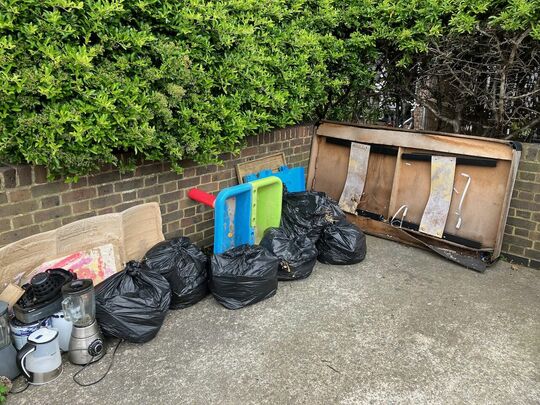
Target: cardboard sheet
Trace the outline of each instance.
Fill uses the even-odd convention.
[[[161,212],[157,203],[147,203],[130,208],[120,213],[108,214],[89,218],[74,222],[54,230],[34,235],[8,245],[0,249],[0,292],[11,282],[18,284],[30,272],[45,262],[77,252],[92,249],[107,244],[112,244],[115,252],[116,269],[122,269],[128,260],[140,260],[146,251],[155,244],[163,240]]]

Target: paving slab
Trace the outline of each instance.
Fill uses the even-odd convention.
[[[189,309],[170,312],[158,337],[143,345],[123,343],[120,347],[110,374],[99,384],[84,389],[73,382],[72,375],[81,368],[66,363],[62,377],[48,385],[28,388],[24,393],[10,396],[7,404],[263,404],[450,403],[486,403],[539,404],[540,397],[540,271],[524,268],[513,269],[502,260],[482,275],[463,268],[428,252],[368,236],[368,254],[364,262],[350,266],[317,265],[311,277],[306,280],[280,283],[278,293],[273,298],[235,312],[223,308],[210,296]],[[105,370],[110,360],[110,354],[79,376],[81,380],[90,381]]]

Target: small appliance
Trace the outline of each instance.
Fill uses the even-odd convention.
[[[82,279],[68,282],[62,289],[62,293],[64,297],[62,304],[66,320],[72,322],[73,324],[69,346],[69,359],[73,364],[84,365],[99,360],[105,354],[103,338],[98,324],[95,318],[95,295],[93,283],[92,279]]]
[[[62,308],[62,298],[61,289],[64,284],[76,278],[76,275],[66,270],[59,268],[54,269],[49,269],[32,277],[29,283],[22,287],[26,291],[13,307],[13,310],[16,318],[23,323],[28,324],[44,319],[61,310]]]
[[[30,384],[37,385],[45,384],[54,380],[61,374],[63,369],[58,341],[58,332],[54,330],[46,328],[41,328],[31,334],[28,338],[27,342],[17,355],[17,364],[24,374]]]
[[[20,321],[16,318],[12,318],[10,322],[11,336],[15,347],[18,351],[26,344],[29,336],[34,332],[39,329],[43,327],[49,327],[52,325],[51,318],[48,318],[30,323],[24,323]]]
[[[8,304],[0,300],[0,376],[5,376],[11,379],[16,378],[20,373],[16,362],[17,352],[12,343],[10,333],[8,314]]]
[[[59,346],[62,352],[69,352],[69,343],[71,339],[72,327],[72,322],[65,319],[65,315],[63,311],[59,311],[50,317],[51,325],[51,329],[57,330],[59,333]]]

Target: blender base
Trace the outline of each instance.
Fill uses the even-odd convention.
[[[78,365],[85,365],[91,362],[95,362],[103,357],[105,353],[104,346],[103,337],[96,320],[91,325],[84,327],[73,326],[69,346],[69,352],[68,356],[71,363]]]

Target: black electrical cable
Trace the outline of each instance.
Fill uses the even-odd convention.
[[[121,338],[116,345],[113,351],[111,360],[109,365],[107,369],[103,375],[98,379],[92,382],[88,383],[83,383],[78,381],[76,377],[90,365],[94,362],[94,357],[85,365],[78,371],[73,375],[73,381],[79,385],[79,386],[86,387],[94,385],[102,381],[108,374],[112,367],[114,363],[116,353],[120,345],[124,341]]]

